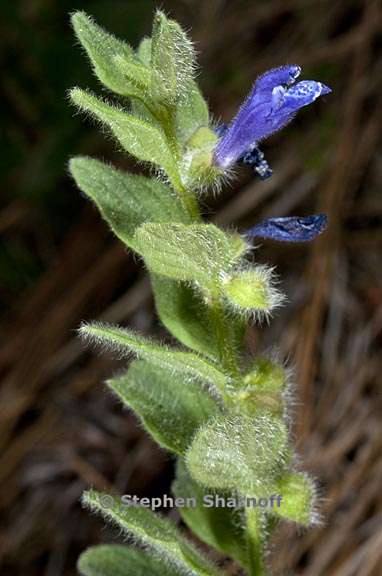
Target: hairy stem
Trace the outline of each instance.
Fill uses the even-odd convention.
[[[247,505],[246,510],[246,524],[247,540],[249,564],[249,576],[267,576],[268,573],[265,566],[263,558],[264,556],[264,546],[265,542],[264,533],[264,529],[261,514],[256,508]]]
[[[162,126],[168,142],[178,167],[181,157],[175,126],[175,119],[174,112],[169,110],[165,111],[161,114],[156,113],[154,109],[150,109],[150,111],[158,120]],[[185,209],[192,219],[199,222],[201,220],[198,203],[194,193],[192,191],[188,191],[183,184],[179,170],[171,176],[171,180],[172,184],[180,199]]]
[[[220,359],[223,366],[233,377],[237,377],[239,373],[238,363],[233,339],[232,326],[218,297],[212,297],[209,304],[210,315],[211,323],[214,329],[214,334],[220,354]]]
[[[199,222],[200,220],[200,214],[197,200],[194,194],[186,190],[182,183],[179,175],[175,182],[172,181],[174,187],[185,209],[194,221]]]

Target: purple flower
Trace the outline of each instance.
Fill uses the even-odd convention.
[[[238,113],[218,142],[214,155],[215,164],[223,168],[229,167],[254,148],[258,142],[269,136],[289,123],[300,108],[311,103],[320,96],[331,92],[330,88],[319,82],[306,80],[296,83],[295,82],[301,71],[301,67],[294,65],[289,65],[273,69],[265,73],[256,80],[251,92],[241,107]]]
[[[271,218],[260,222],[244,234],[248,237],[256,237],[267,238],[282,241],[297,242],[301,242],[313,240],[317,236],[324,231],[327,225],[327,217],[324,213],[305,217],[285,217]]]
[[[273,172],[265,159],[263,152],[255,145],[254,147],[247,151],[240,157],[237,160],[238,163],[241,163],[252,167],[254,172],[259,176],[261,180],[265,180],[272,176]],[[222,123],[215,128],[216,135],[220,138],[224,136],[228,129],[226,124]]]

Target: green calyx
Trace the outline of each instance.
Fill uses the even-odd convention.
[[[252,365],[250,370],[245,374],[240,382],[240,386],[232,395],[232,402],[236,405],[238,410],[242,410],[246,413],[253,415],[260,412],[267,411],[276,414],[282,415],[285,408],[285,403],[288,399],[288,374],[283,366],[265,357],[258,357]]]
[[[271,269],[265,266],[257,266],[250,269],[237,272],[226,279],[223,286],[224,295],[232,307],[244,313],[253,313],[259,315],[260,317],[268,315],[274,309],[281,304],[283,298],[279,291],[275,288]]]
[[[284,475],[274,483],[274,491],[282,496],[282,500],[280,506],[274,509],[274,513],[282,518],[286,519],[305,526],[317,523],[318,517],[315,510],[316,500],[316,489],[314,483],[307,474],[295,472],[291,472]]]
[[[191,137],[188,141],[186,151],[184,162],[187,167],[188,180],[187,183],[190,187],[198,189],[199,188],[203,189],[212,185],[216,186],[221,175],[221,171],[218,167],[214,165],[213,154],[218,138],[214,132],[209,127],[200,127]]]

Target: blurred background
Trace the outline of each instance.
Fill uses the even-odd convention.
[[[2,117],[0,243],[1,368],[0,467],[0,571],[3,576],[73,576],[78,555],[89,544],[117,540],[118,535],[79,507],[80,493],[89,486],[147,497],[170,492],[174,460],[148,438],[133,415],[123,410],[101,383],[122,365],[118,359],[105,355],[99,357],[81,345],[74,332],[83,319],[103,319],[166,338],[155,314],[149,285],[140,264],[110,233],[92,206],[76,190],[66,171],[69,156],[87,153],[128,169],[132,162],[99,129],[72,110],[65,93],[74,84],[101,91],[69,27],[69,11],[84,9],[108,29],[135,44],[143,34],[149,34],[153,9],[158,5],[189,29],[199,51],[200,82],[215,117],[228,122],[259,72],[286,63],[301,64],[304,78],[321,80],[333,88],[333,93],[300,112],[293,124],[266,142],[263,149],[275,172],[271,179],[261,183],[243,166],[237,180],[217,197],[203,199],[203,212],[223,226],[233,225],[242,231],[264,216],[303,215],[326,211],[330,228],[315,243],[291,245],[265,241],[256,253],[256,259],[276,265],[288,302],[268,326],[250,328],[249,343],[256,352],[277,344],[281,356],[294,366],[297,397],[294,437],[306,469],[319,479],[323,525],[307,532],[285,524],[275,537],[270,562],[276,575],[331,576],[369,576],[381,574],[382,558],[382,434],[381,401],[382,287],[381,232],[382,202],[379,192],[382,170],[378,111],[381,103],[380,15],[378,2],[347,0],[207,0],[115,1],[23,0],[1,3],[0,44]],[[240,573],[227,563],[228,574]]]

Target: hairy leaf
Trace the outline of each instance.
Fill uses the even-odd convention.
[[[151,65],[152,38],[148,37],[144,37],[141,41],[137,50],[137,55],[138,57],[145,66],[150,67]]]
[[[120,545],[100,545],[89,548],[80,556],[77,567],[80,573],[85,576],[179,576],[179,572],[176,567],[170,564],[166,561],[151,555],[148,550],[142,550],[137,548]]]
[[[115,391],[124,404],[133,409],[141,418],[146,428],[160,445],[178,454],[183,454],[188,448],[197,429],[209,419],[220,412],[216,402],[197,380],[190,378],[186,379],[170,370],[162,368],[144,361],[136,361],[131,364],[127,373],[120,377],[108,381],[108,385]]]
[[[176,134],[180,142],[185,143],[194,133],[199,127],[209,127],[209,113],[208,106],[197,84],[194,80],[190,80],[187,85],[187,89],[183,93],[182,97],[176,106],[175,119],[175,124]],[[151,38],[144,38],[141,42],[138,49],[137,54],[141,62],[148,68],[151,66],[151,52],[152,42]],[[134,111],[141,117],[156,123],[157,119],[153,117],[149,110],[145,107],[143,103],[135,99],[132,104]]]
[[[137,88],[137,92],[142,99],[146,99],[150,85],[151,74],[149,69],[141,63],[141,61],[136,57],[133,59],[127,59],[122,56],[118,55],[113,57],[113,63],[125,79],[130,83]]]
[[[213,329],[210,323],[208,309],[202,298],[193,288],[182,282],[175,281],[166,277],[152,274],[151,281],[154,293],[157,312],[161,320],[167,329],[183,344],[197,351],[214,358],[218,358],[219,353],[216,342],[213,336]]]
[[[98,160],[87,157],[77,157],[70,160],[70,170],[80,190],[93,200],[104,218],[117,236],[132,249],[136,249],[134,238],[135,230],[143,223],[147,221],[156,222],[168,222],[175,220],[187,222],[189,218],[178,199],[173,193],[169,187],[159,181],[142,176],[120,171]]]
[[[149,361],[154,364],[172,370],[177,373],[194,377],[215,387],[219,390],[223,390],[228,381],[228,376],[221,371],[215,364],[208,360],[201,357],[194,353],[171,349],[167,346],[153,342],[131,331],[114,326],[96,323],[82,325],[80,329],[80,334],[87,339],[121,351],[132,352],[138,356]]]
[[[179,104],[176,113],[176,128],[179,139],[183,142],[187,141],[196,131],[200,127],[209,127],[209,115],[208,106],[196,82],[192,81],[189,86],[185,96]]]
[[[72,14],[72,24],[77,37],[85,49],[91,61],[96,75],[103,84],[108,88],[118,94],[126,96],[142,96],[142,90],[135,81],[134,76],[128,78],[122,71],[115,61],[116,55],[125,62],[137,66],[138,61],[131,47],[126,43],[118,39],[113,35],[107,32],[95,23],[93,19],[84,12],[80,11]]]
[[[285,425],[280,418],[262,414],[253,418],[242,416],[235,416],[220,418],[199,429],[187,454],[187,465],[192,476],[195,480],[208,487],[220,489],[238,489],[241,493],[253,496],[264,496],[263,491],[269,489],[270,483],[283,468],[286,460],[288,444],[288,433]]]
[[[177,169],[170,149],[163,132],[157,128],[119,108],[113,106],[109,104],[89,93],[75,87],[70,93],[72,100],[80,109],[89,113],[108,126],[125,149],[139,160],[153,163],[163,168],[168,174],[170,178],[177,178]]]
[[[163,224],[157,224],[147,223],[138,228],[135,235],[135,242],[149,269],[155,273],[178,280],[197,282],[206,287],[211,287],[217,282],[219,275],[229,272],[232,267],[238,263],[246,248],[245,243],[238,237],[228,235],[212,224],[195,224],[187,225],[175,223]]]
[[[214,359],[218,359],[220,354],[207,305],[199,293],[193,288],[185,283],[151,273],[151,280],[154,293],[157,312],[161,320],[170,333],[186,346]],[[235,348],[241,347],[243,341],[246,325],[242,318],[232,318],[231,326],[232,338]]]
[[[217,576],[218,572],[209,561],[200,554],[193,545],[182,536],[174,524],[145,508],[124,505],[120,498],[115,498],[91,490],[83,494],[82,503],[91,510],[99,513],[106,519],[116,524],[127,534],[132,536],[143,545],[149,547],[155,555],[167,562],[178,570],[179,575],[190,576]],[[105,496],[109,505],[104,506]]]
[[[175,105],[184,95],[187,91],[194,74],[195,60],[193,45],[176,21],[168,19],[163,12],[157,10],[154,20],[152,40],[152,52],[151,56],[152,76],[152,96],[158,103],[171,106]]]
[[[283,365],[268,358],[260,356],[254,359],[250,369],[244,377],[243,380],[248,390],[253,390],[253,392],[260,392],[264,391],[277,392],[284,390],[288,381],[288,372]]]
[[[200,539],[221,552],[232,557],[243,566],[247,566],[248,556],[246,541],[241,510],[225,507],[206,506],[204,500],[205,495],[211,493],[206,491],[192,479],[183,461],[179,459],[177,464],[176,479],[172,486],[175,496],[186,498],[195,498],[197,507],[180,507],[179,511],[184,521],[188,526]],[[226,497],[230,494],[215,492],[215,494]]]

